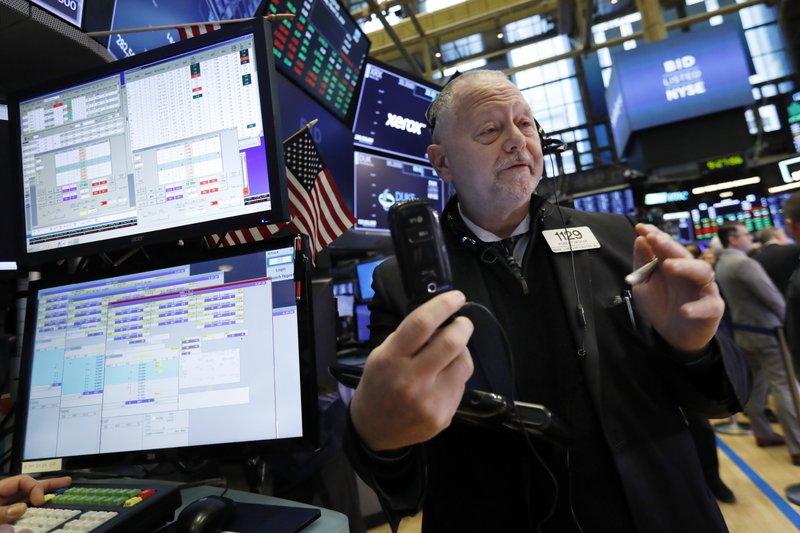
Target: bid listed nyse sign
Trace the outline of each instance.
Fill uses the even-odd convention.
[[[664,73],[662,75],[662,81],[665,88],[665,95],[668,102],[702,94],[706,92],[705,84],[702,71],[694,55],[686,55],[681,57],[668,60],[663,62]]]

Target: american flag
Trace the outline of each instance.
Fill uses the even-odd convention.
[[[177,29],[181,40],[184,40],[217,30],[221,27],[220,24],[214,23],[208,23],[204,24],[198,24],[178,26]]]
[[[310,128],[306,127],[299,133],[284,142],[284,149],[290,206],[290,221],[286,223],[260,226],[210,236],[210,245],[215,246],[227,246],[263,240],[283,230],[302,233],[309,235],[313,260],[316,254],[353,226],[355,218],[345,204],[331,175],[322,160],[310,132]]]

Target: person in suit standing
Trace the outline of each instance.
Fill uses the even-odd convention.
[[[728,417],[749,394],[749,371],[745,357],[717,332],[723,307],[710,265],[691,256],[684,247],[656,228],[618,215],[584,212],[554,205],[535,193],[543,172],[543,145],[552,144],[535,121],[526,98],[501,72],[481,70],[467,72],[445,86],[428,114],[433,141],[427,153],[439,176],[457,189],[440,217],[456,289],[438,295],[410,312],[395,258],[380,264],[372,280],[375,293],[371,307],[371,338],[375,343],[350,406],[346,450],[359,475],[374,488],[391,525],[423,508],[423,531],[605,531],[624,532],[727,531],[717,504],[706,483],[681,409],[693,410],[707,417]],[[460,422],[456,412],[466,388],[493,392],[509,399],[547,405],[569,428],[569,443],[556,443]],[[633,287],[624,282],[626,274],[658,257],[660,266]],[[575,242],[562,248],[568,229]]]
[[[798,267],[791,277],[786,292],[786,314],[784,323],[788,344],[793,356],[794,364],[796,371],[800,371],[800,267]],[[789,197],[784,204],[783,211],[787,231],[794,241],[800,243],[800,191]]]
[[[753,391],[762,391],[765,380],[775,403],[777,417],[784,432],[793,465],[800,465],[800,423],[794,408],[790,386],[796,387],[798,383],[789,383],[778,340],[774,332],[775,328],[783,325],[785,310],[784,298],[761,265],[746,255],[753,247],[753,236],[741,222],[728,222],[719,227],[718,234],[724,247],[720,254],[716,267],[717,281],[729,307],[736,342],[749,357],[754,379]],[[762,447],[784,444],[784,438],[774,432],[764,413],[766,395],[755,392],[745,406],[745,412],[750,420],[757,445]],[[767,332],[750,331],[737,326],[762,328]]]
[[[785,294],[792,274],[800,264],[800,245],[791,243],[783,228],[771,227],[762,229],[759,233],[759,239],[762,243],[761,250],[752,257],[759,262],[770,277],[780,293]]]

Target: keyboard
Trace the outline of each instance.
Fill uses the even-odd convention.
[[[16,530],[29,530],[33,533],[140,533],[154,530],[173,520],[176,511],[181,505],[181,498],[178,486],[142,482],[141,484],[109,484],[75,483],[69,487],[46,495],[46,503],[40,507],[29,507],[25,514],[13,523]]]

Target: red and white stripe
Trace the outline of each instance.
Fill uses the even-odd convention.
[[[179,26],[176,28],[179,34],[181,40],[186,40],[190,38],[215,31],[221,27],[219,24],[213,23],[207,23],[209,24]]]

